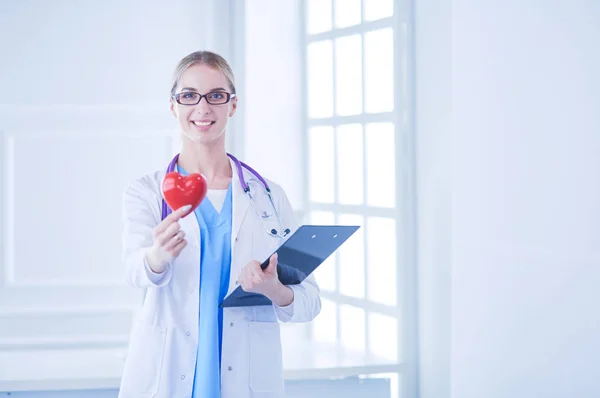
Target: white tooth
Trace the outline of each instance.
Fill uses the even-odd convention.
[[[211,122],[202,122],[194,121],[194,124],[201,126],[207,126],[211,124]]]

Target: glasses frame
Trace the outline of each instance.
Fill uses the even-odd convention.
[[[201,94],[197,92],[193,91],[184,91],[179,93],[170,95],[178,104],[186,106],[194,106],[200,103],[203,97],[206,101],[209,105],[223,105],[229,103],[232,99],[236,98],[236,94],[223,91],[212,91],[205,94]],[[188,94],[189,93],[197,94],[199,97],[197,102],[193,103],[180,103],[179,97],[184,94]],[[209,95],[215,93],[225,94],[227,97],[225,102],[217,103],[212,103],[208,98]]]

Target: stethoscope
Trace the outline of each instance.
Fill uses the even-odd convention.
[[[290,232],[290,228],[284,228],[281,218],[274,204],[269,186],[263,177],[251,167],[240,161],[232,155],[228,153],[227,154],[232,160],[236,167],[240,183],[244,191],[248,197],[257,215],[261,221],[263,228],[269,236],[283,238],[287,236]],[[254,175],[263,185],[279,227],[279,231],[274,228],[269,230],[265,225],[265,221],[272,216],[266,212],[259,212],[255,201],[249,186],[244,178],[242,168],[246,169]],[[167,173],[175,171],[176,165],[180,154],[176,154],[169,164],[166,171]],[[172,212],[171,210],[167,205],[163,197],[162,204],[162,219]],[[278,232],[283,230],[283,234]]]

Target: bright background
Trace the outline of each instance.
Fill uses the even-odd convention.
[[[335,0],[279,1],[275,0],[57,1],[26,0],[0,2],[0,381],[14,380],[15,369],[28,369],[31,358],[58,352],[65,361],[82,361],[87,350],[120,350],[127,346],[130,323],[140,300],[137,292],[125,286],[121,261],[121,192],[131,179],[164,166],[178,147],[176,125],[167,108],[171,73],[179,59],[194,50],[209,49],[226,56],[235,70],[240,102],[228,133],[229,150],[283,187],[304,223],[360,224],[362,228],[316,275],[322,288],[323,312],[312,324],[284,325],[285,345],[302,338],[317,347],[335,347],[366,362],[350,373],[390,378],[393,398],[600,397],[597,371],[600,367],[600,290],[600,190],[597,183],[600,166],[600,28],[600,5],[597,1]],[[326,376],[347,375],[342,362],[331,362]],[[42,376],[30,371],[32,385]]]

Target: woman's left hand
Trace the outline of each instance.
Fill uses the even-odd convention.
[[[241,285],[243,290],[247,292],[258,293],[262,294],[268,298],[277,305],[282,306],[286,306],[293,302],[293,293],[292,289],[284,285],[279,281],[277,269],[277,253],[274,253],[269,260],[269,265],[262,271],[261,264],[257,261],[252,261],[245,266],[239,274],[237,282]]]

